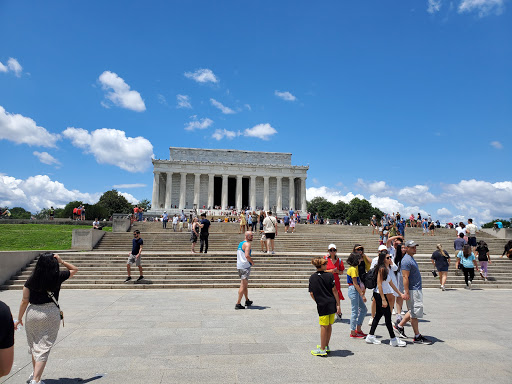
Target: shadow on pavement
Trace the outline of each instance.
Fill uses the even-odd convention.
[[[267,306],[264,306],[250,305],[252,306],[247,306],[246,309],[259,310],[264,310],[272,307]]]
[[[351,351],[347,350],[331,350],[331,351],[328,356],[333,357],[346,357],[354,355],[355,354]]]
[[[88,383],[102,378],[104,376],[102,375],[97,375],[87,379],[77,378],[69,378],[49,379],[45,379],[44,382],[50,384],[69,384],[84,383]]]

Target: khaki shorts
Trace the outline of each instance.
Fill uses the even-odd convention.
[[[130,254],[130,255],[128,259],[127,264],[134,264],[138,267],[142,266],[141,265],[141,256],[138,257],[140,258],[136,258],[136,255]]]
[[[409,291],[410,299],[406,301],[407,306],[411,312],[411,317],[414,318],[422,318],[423,316],[423,295],[422,290],[411,290]]]

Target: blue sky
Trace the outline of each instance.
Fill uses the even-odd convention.
[[[422,212],[446,220],[474,217],[481,222],[512,215],[511,143],[512,113],[512,3],[507,0],[412,0],[408,1],[306,1],[142,2],[126,1],[54,2],[0,1],[0,141],[2,145],[0,176],[0,205],[22,206],[34,212],[50,205],[59,206],[76,199],[94,203],[104,191],[115,187],[133,201],[151,197],[152,179],[151,157],[168,159],[168,146],[291,152],[294,165],[309,165],[307,199],[321,195],[333,201],[362,196],[385,211]]]

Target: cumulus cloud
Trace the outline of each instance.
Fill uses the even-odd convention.
[[[397,196],[400,199],[408,203],[416,205],[421,205],[436,201],[436,197],[429,191],[429,187],[424,185],[415,185],[417,186],[407,187],[403,188],[398,191]]]
[[[385,183],[387,182],[383,181],[367,182],[360,178],[356,181],[356,186],[372,194],[392,194],[392,188]]]
[[[9,58],[6,65],[0,62],[0,72],[5,72],[3,73],[10,72],[14,72],[15,76],[17,77],[21,77],[22,69],[22,67],[17,60],[13,58]]]
[[[17,114],[8,113],[1,105],[0,107],[0,139],[6,139],[14,142],[18,144],[27,144],[33,146],[56,147],[56,143],[60,137],[59,135],[48,132],[45,128],[38,126],[33,119]]]
[[[60,162],[55,158],[53,156],[46,152],[42,152],[34,151],[33,154],[35,156],[39,159],[40,162],[49,165],[60,165]]]
[[[496,149],[502,149],[503,147],[502,143],[498,141],[493,141],[489,144],[492,146]]]
[[[478,12],[479,17],[483,17],[493,13],[497,15],[501,14],[503,12],[504,4],[504,0],[462,0],[458,8],[458,13],[465,13]]]
[[[236,112],[232,109],[223,105],[223,104],[212,98],[210,98],[210,101],[212,105],[222,111],[223,114],[235,114]]]
[[[210,69],[199,69],[194,72],[186,72],[185,71],[184,76],[193,80],[199,83],[209,83],[207,82],[217,83],[219,82],[218,78],[215,75]]]
[[[441,7],[441,0],[428,0],[428,3],[427,12],[433,14],[439,11]]]
[[[213,120],[212,120],[208,118],[203,118],[198,120],[196,116],[192,116],[192,121],[189,122],[185,124],[185,130],[190,131],[196,130],[197,129],[201,129],[199,130],[205,129],[209,127],[213,124]]]
[[[71,141],[74,146],[84,149],[84,153],[92,153],[98,163],[114,165],[129,172],[143,172],[151,166],[151,159],[154,157],[153,152],[153,147],[149,140],[142,137],[127,137],[124,131],[106,128],[99,129],[91,132],[81,128],[68,127],[62,134]]]
[[[190,102],[190,98],[188,95],[184,95],[178,94],[177,97],[177,108],[182,108],[191,109],[192,107],[191,103]]]
[[[115,105],[124,108],[139,112],[146,111],[146,106],[139,92],[130,89],[130,86],[120,77],[115,73],[109,71],[105,71],[100,75],[99,80],[102,85],[103,90],[107,91],[105,97]],[[102,105],[108,108],[110,104],[106,103],[102,103]]]
[[[138,183],[134,183],[136,184],[121,184],[113,185],[113,188],[116,189],[124,189],[139,188],[146,187],[146,184]]]
[[[296,97],[294,95],[287,91],[282,92],[277,90],[275,90],[274,94],[278,97],[284,100],[289,101],[295,101],[296,99]]]
[[[437,212],[436,212],[438,216],[443,217],[450,217],[452,216],[452,212],[446,208],[445,207],[438,209]]]
[[[231,131],[224,129],[217,129],[212,135],[213,138],[219,141],[223,139],[225,137],[229,139],[232,139],[240,135],[241,133],[239,132]]]
[[[344,194],[337,190],[323,186],[321,187],[311,187],[306,189],[306,196],[307,200],[311,200],[317,197],[322,197],[332,203],[335,203],[341,200],[346,203],[349,203],[353,198],[357,197],[363,200],[364,196],[359,194],[355,195],[351,192]]]
[[[269,140],[270,136],[271,136],[277,133],[277,130],[273,128],[270,124],[266,123],[267,124],[259,124],[251,128],[247,128],[244,132],[244,136],[250,137],[254,137],[259,138],[263,140]]]

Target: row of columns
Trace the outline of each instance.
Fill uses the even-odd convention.
[[[154,176],[152,200],[152,206],[160,210],[160,178],[161,172],[154,172]],[[167,174],[164,208],[171,209],[172,179],[173,172],[167,172]],[[184,209],[186,204],[186,177],[188,173],[181,172],[179,205],[179,209]],[[243,175],[236,175],[236,209],[239,211],[242,207],[242,183]],[[253,210],[256,206],[256,176],[250,176],[249,195],[249,204]],[[223,209],[227,208],[228,202],[228,179],[229,175],[222,175],[222,188],[221,205]],[[264,182],[264,191],[263,204],[264,210],[269,210],[270,206],[269,185],[270,176],[263,176]],[[207,207],[213,207],[214,193],[214,180],[215,174],[208,174],[209,178],[208,187],[208,196]],[[200,192],[200,173],[195,173],[194,186],[194,204],[199,208]],[[289,177],[289,202],[290,207],[297,208],[295,205],[295,177]],[[301,177],[301,205],[300,210],[306,212],[306,177]],[[282,207],[282,177],[277,177],[276,204],[278,208]]]

